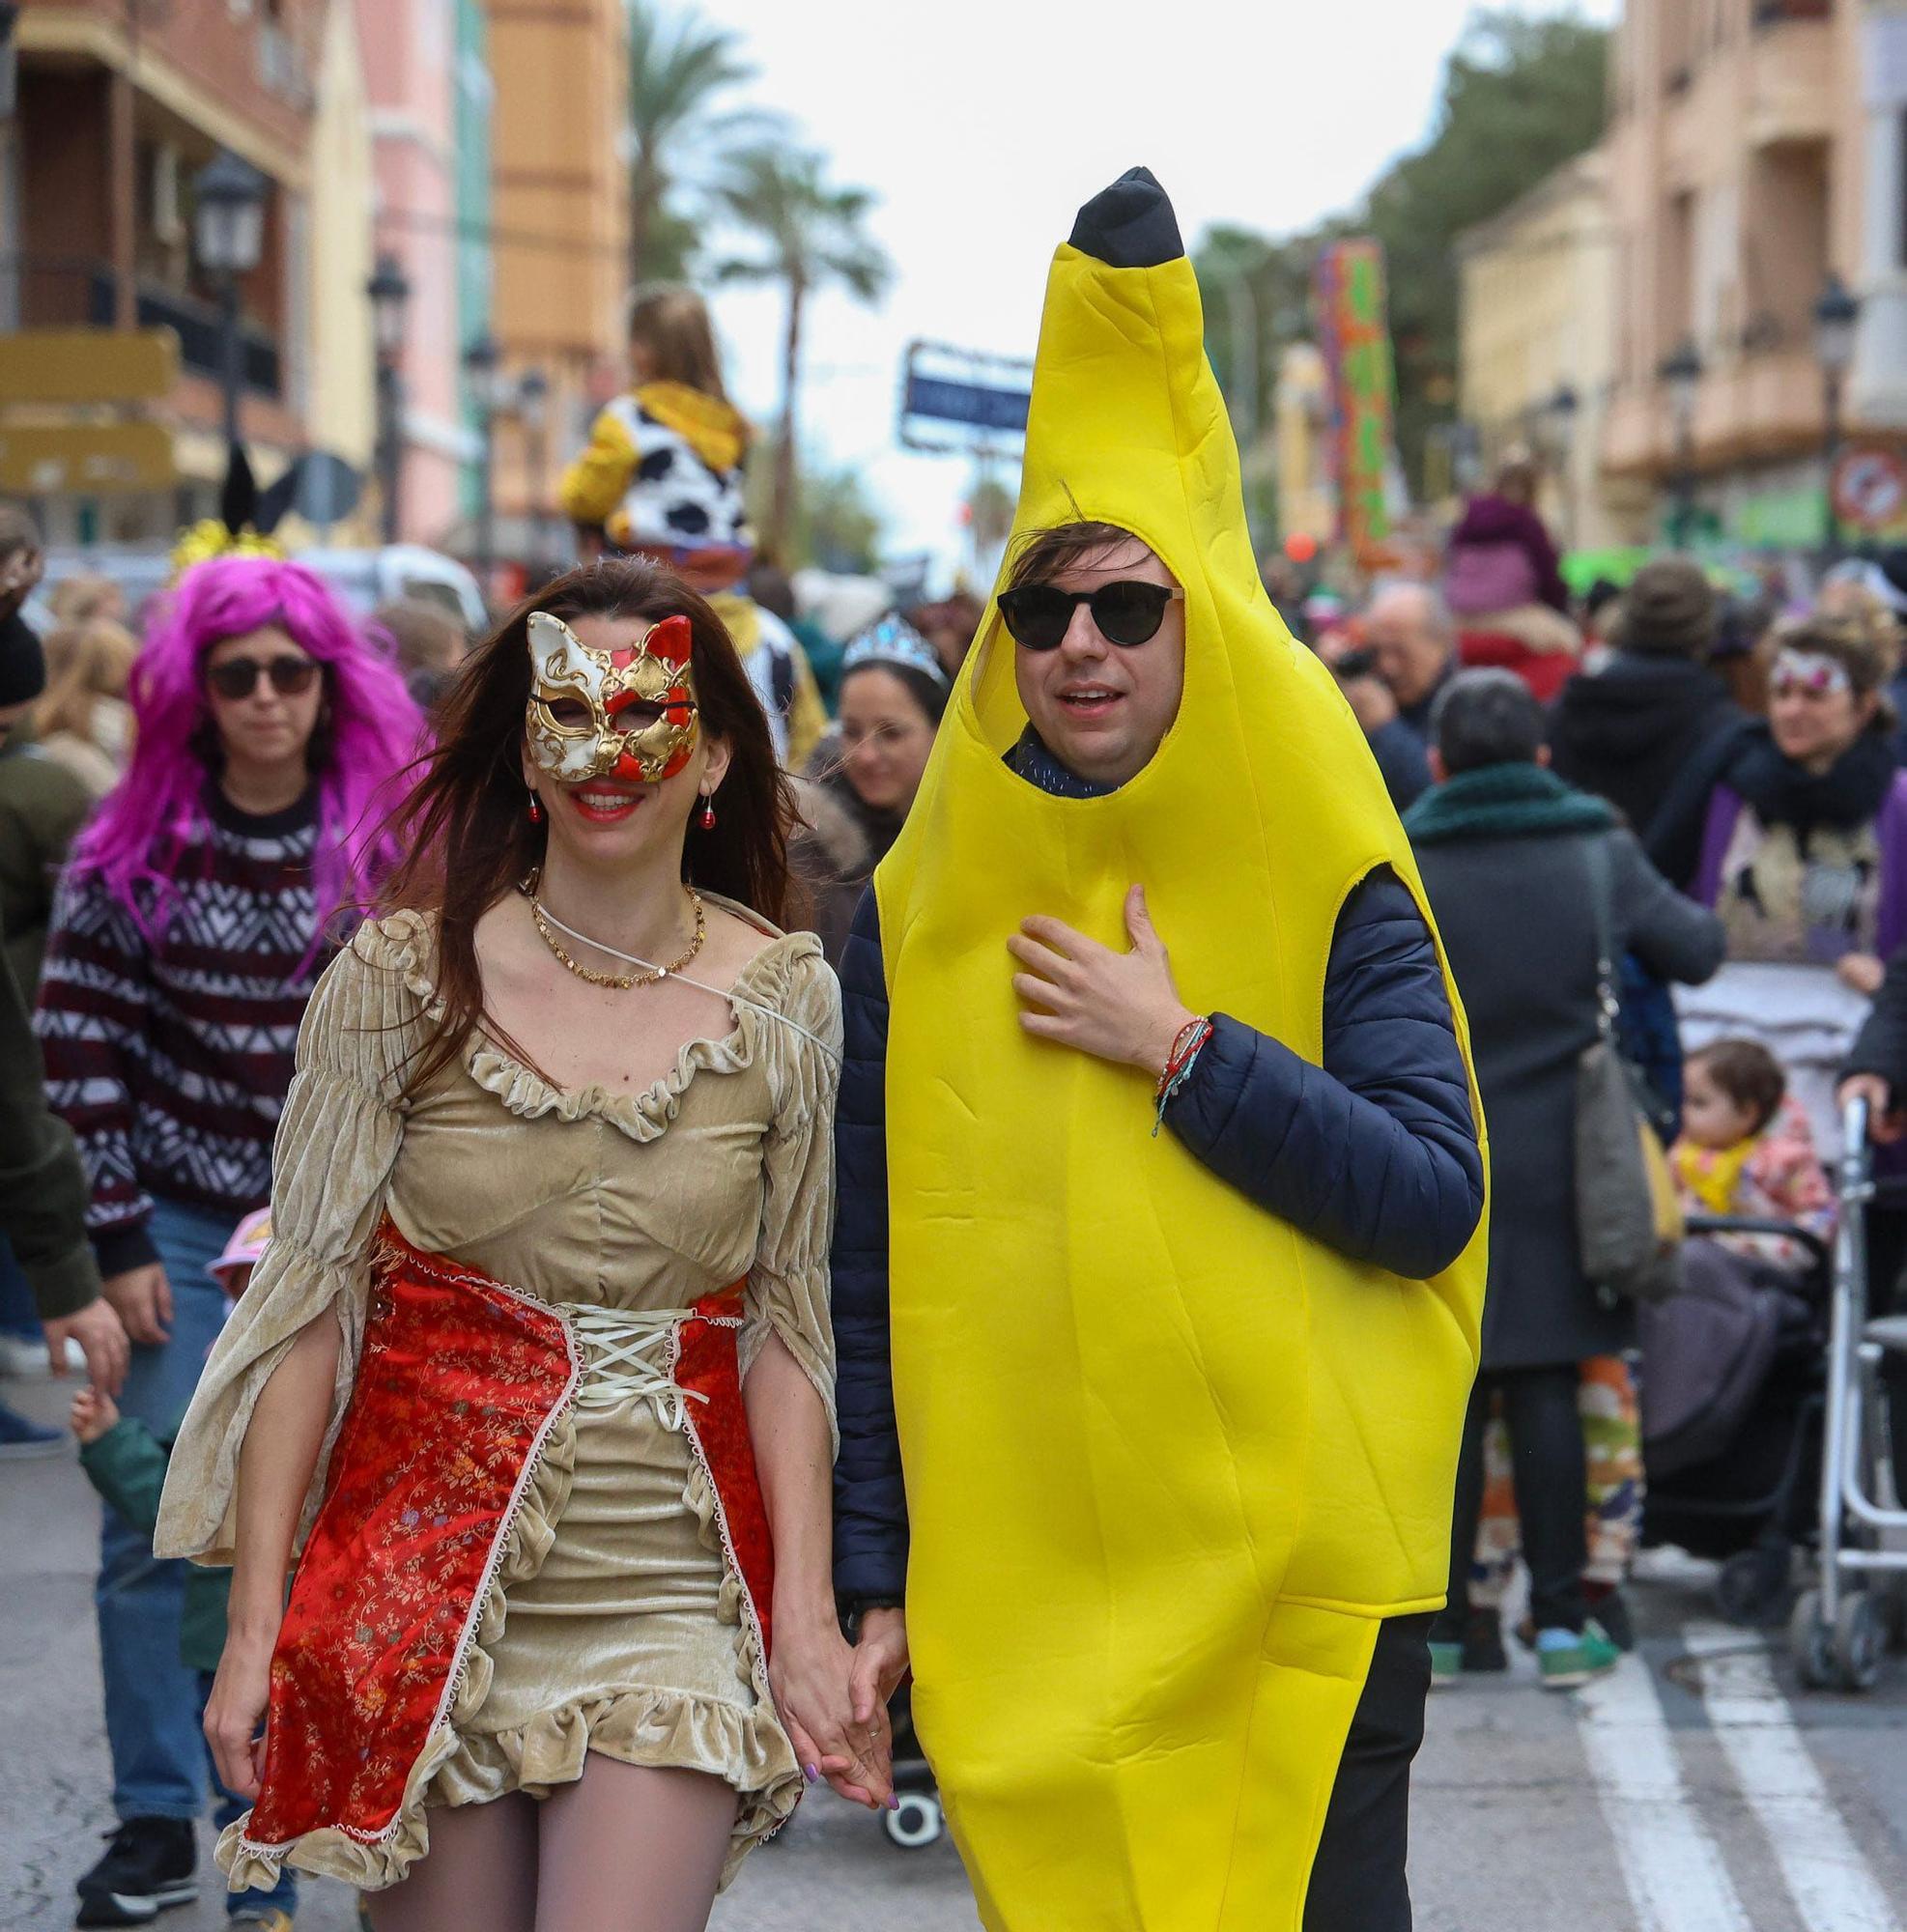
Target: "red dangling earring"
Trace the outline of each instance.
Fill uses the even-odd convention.
[[[532,789],[529,794],[527,811],[528,821],[533,827],[541,824],[545,816],[537,794]]]
[[[716,826],[717,820],[711,795],[705,794],[703,798],[703,809],[698,818],[702,830],[711,830]]]

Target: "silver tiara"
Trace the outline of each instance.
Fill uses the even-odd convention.
[[[910,668],[926,675],[944,689],[952,682],[932,647],[921,634],[897,614],[890,614],[860,633],[847,646],[841,663],[841,674],[869,664],[889,664]]]

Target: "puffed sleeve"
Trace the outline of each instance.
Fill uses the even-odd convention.
[[[758,1015],[776,1089],[774,1121],[764,1150],[765,1191],[756,1258],[748,1278],[740,1359],[745,1375],[772,1332],[780,1338],[816,1389],[826,1409],[833,1444],[839,1449],[835,1396],[836,1354],[829,1307],[829,1256],[834,1209],[833,1122],[841,1054],[841,1013],[839,982],[812,939],[791,955],[786,983],[777,1004],[789,1022]]]
[[[418,1036],[423,1001],[401,968],[414,955],[391,944],[390,931],[410,915],[364,926],[323,975],[300,1026],[296,1069],[274,1143],[271,1236],[268,1249],[213,1350],[173,1450],[155,1540],[157,1553],[228,1565],[233,1557],[237,1466],[249,1420],[266,1383],[302,1328],[334,1308],[343,1335],[332,1410],[303,1515],[300,1537],[313,1517],[354,1380],[366,1310],[369,1257],[403,1132],[402,1065]]]

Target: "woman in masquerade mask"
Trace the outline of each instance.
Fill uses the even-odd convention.
[[[274,1246],[213,1357],[174,1457],[161,1537],[171,1550],[235,1562],[230,1636],[207,1722],[223,1776],[256,1805],[219,1847],[234,1885],[267,1884],[284,1862],[365,1887],[378,1932],[582,1932],[642,1903],[646,1927],[701,1927],[717,1889],[818,1775],[869,1804],[888,1797],[882,1744],[851,1723],[829,1571],[834,1359],[826,1268],[840,999],[812,936],[784,934],[790,795],[740,661],[710,608],[667,570],[621,560],[570,573],[514,614],[469,666],[406,819],[409,859],[314,999],[277,1156]],[[304,1548],[281,1621],[281,1585],[301,1520]]]
[[[1767,719],[1730,736],[1665,807],[1650,842],[1654,848],[1676,841],[1690,814],[1700,815],[1700,862],[1691,893],[1719,913],[1728,932],[1728,963],[1710,984],[1678,997],[1689,1051],[1733,1033],[1761,1040],[1783,1065],[1825,1150],[1839,1146],[1832,1091],[1835,1075],[1881,979],[1881,959],[1907,938],[1907,785],[1889,739],[1893,722],[1884,695],[1898,656],[1893,621],[1853,612],[1814,617],[1778,629],[1773,641]]]

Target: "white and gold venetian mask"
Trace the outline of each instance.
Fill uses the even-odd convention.
[[[658,620],[637,643],[604,652],[587,647],[562,619],[538,611],[527,622],[534,680],[527,709],[527,735],[530,757],[537,767],[563,783],[607,777],[654,783],[675,776],[687,765],[697,738],[697,707],[691,658],[692,631],[688,617],[676,614]]]

